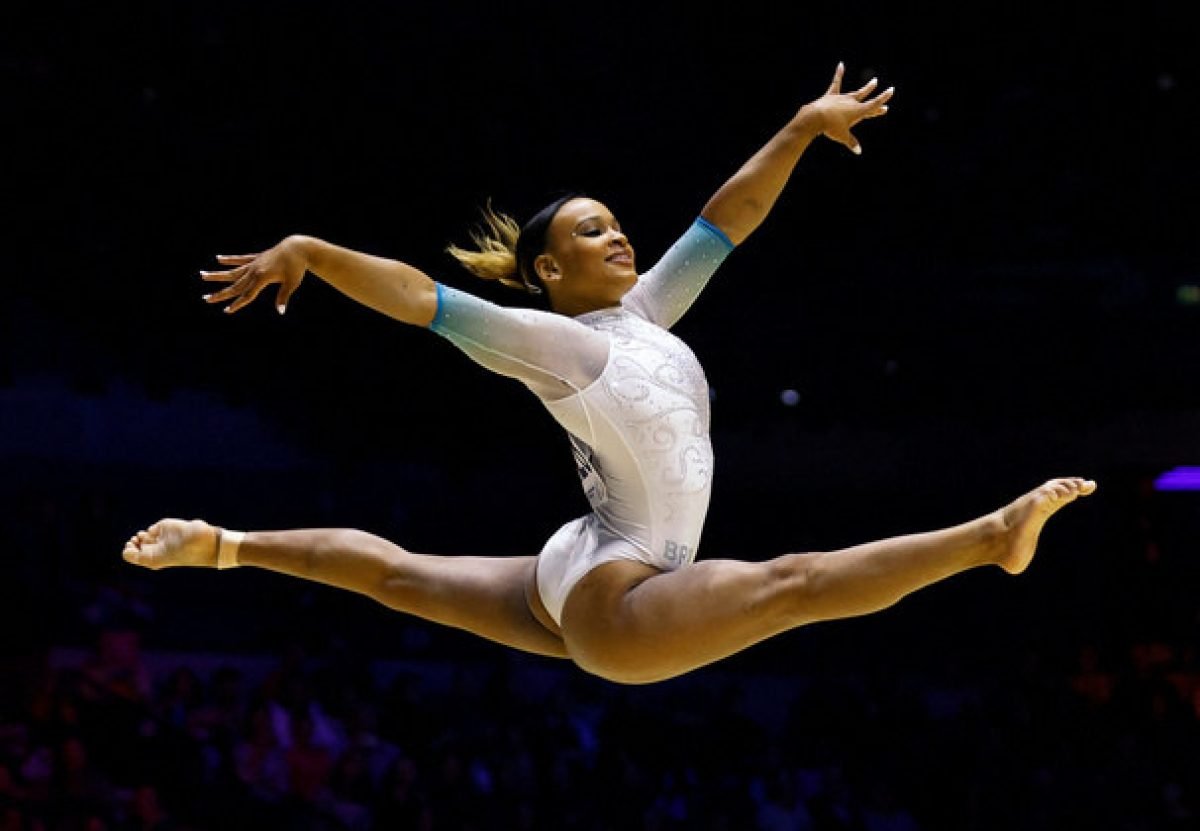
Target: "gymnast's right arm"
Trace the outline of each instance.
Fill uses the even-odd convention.
[[[262,253],[246,255],[218,255],[217,260],[229,270],[201,272],[202,279],[230,284],[204,298],[209,304],[231,301],[224,311],[233,313],[254,301],[265,288],[277,283],[276,307],[281,315],[307,272],[311,272],[342,293],[364,305],[402,322],[423,327],[429,326],[437,311],[437,293],[434,281],[420,270],[402,262],[359,252],[304,235],[292,235]]]
[[[268,285],[279,284],[275,306],[281,313],[308,270],[356,301],[400,321],[427,328],[447,338],[478,363],[492,371],[521,381],[542,398],[560,398],[588,385],[602,372],[608,353],[607,337],[563,316],[535,310],[506,308],[434,282],[429,276],[408,264],[346,249],[308,236],[291,236],[260,254],[217,257],[230,271],[200,273],[205,280],[228,282],[226,287],[205,297],[208,303],[231,301],[224,311],[234,313],[253,301]]]

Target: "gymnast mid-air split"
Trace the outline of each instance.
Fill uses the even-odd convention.
[[[228,284],[204,298],[236,313],[275,283],[280,314],[308,272],[377,312],[442,335],[485,368],[523,382],[568,433],[591,512],[560,527],[536,557],[439,556],[415,553],[362,530],[325,528],[241,532],[197,520],[163,519],[129,538],[123,559],[147,568],[254,566],[362,593],[389,607],[536,654],[569,658],[585,671],[618,683],[648,683],[679,676],[806,623],[863,615],[886,608],[916,590],[976,566],[993,565],[1018,575],[1031,563],[1042,527],[1057,510],[1096,489],[1095,482],[1074,476],[1050,480],[992,512],[951,527],[876,541],[836,551],[789,553],[767,561],[696,560],[712,484],[708,381],[694,353],[669,330],[693,303],[717,268],[766,218],[806,148],[821,135],[861,153],[852,127],[886,113],[893,88],[877,93],[875,78],[854,92],[841,91],[844,69],[840,63],[826,92],[803,107],[710,198],[693,222],[653,267],[639,275],[632,246],[608,207],[579,193],[560,197],[522,225],[488,206],[472,247],[447,249],[469,272],[548,299],[549,311],[499,306],[437,282],[411,265],[346,249],[312,237],[291,236],[259,254],[217,257],[224,270],[200,273],[205,280]]]

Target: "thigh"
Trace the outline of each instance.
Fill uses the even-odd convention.
[[[536,557],[435,556],[405,552],[402,567],[394,568],[375,597],[383,604],[434,622],[466,630],[482,637],[529,652],[556,657],[566,657],[566,651],[560,636],[542,624],[530,608],[529,590],[535,579]]]
[[[575,588],[564,607],[562,631],[570,656],[586,669],[616,681],[641,684],[673,677],[729,656],[796,625],[788,595],[800,571],[796,554],[763,563],[727,560],[701,561],[668,573],[639,563],[609,562],[591,571]]]

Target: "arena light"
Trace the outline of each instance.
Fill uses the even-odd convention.
[[[1200,467],[1180,466],[1167,471],[1157,477],[1154,483],[1155,490],[1162,491],[1195,491],[1200,490]]]

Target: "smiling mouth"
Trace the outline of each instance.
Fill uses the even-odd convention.
[[[622,253],[613,254],[606,258],[606,261],[627,265],[632,265],[633,259],[632,255],[626,252],[620,252]]]

